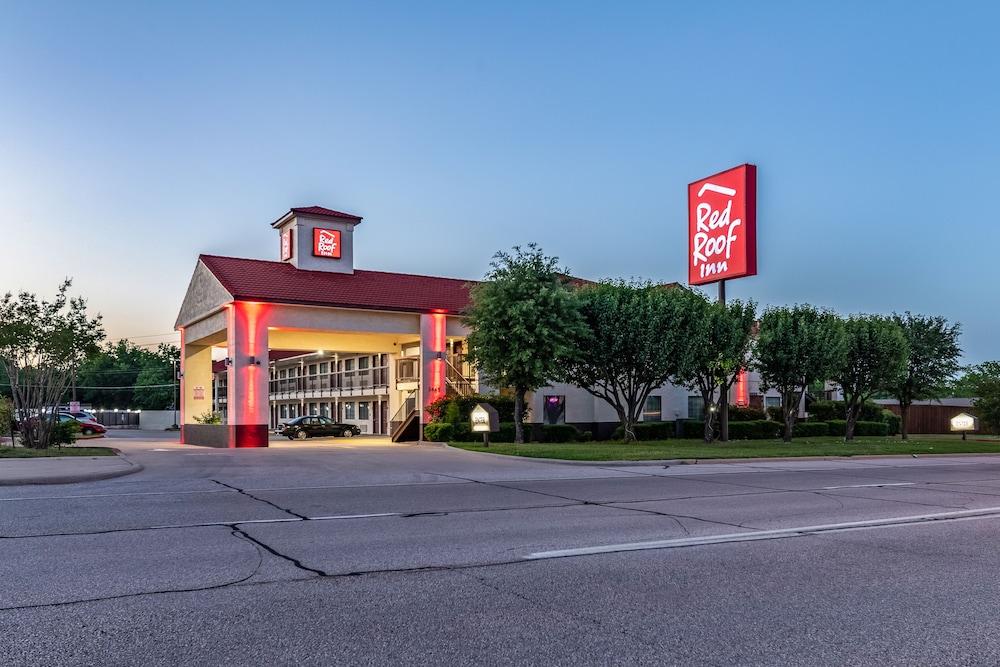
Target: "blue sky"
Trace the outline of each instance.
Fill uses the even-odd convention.
[[[139,341],[165,340],[199,252],[274,259],[279,246],[269,223],[291,206],[319,204],[365,216],[356,236],[356,265],[365,268],[479,278],[496,249],[534,240],[585,277],[636,276],[666,281],[686,279],[686,183],[737,163],[753,162],[759,167],[759,276],[729,283],[729,295],[771,304],[810,302],[846,313],[914,310],[962,321],[967,362],[1000,357],[994,334],[1000,322],[993,271],[998,240],[1000,58],[992,44],[1000,10],[992,3],[845,2],[827,3],[406,3],[0,3],[0,213],[3,223],[0,288],[49,292],[67,274],[106,318],[111,336],[150,336]]]

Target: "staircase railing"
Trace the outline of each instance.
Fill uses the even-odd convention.
[[[390,420],[390,434],[393,441],[399,434],[406,426],[410,420],[417,412],[417,392],[414,390],[407,394],[402,403]]]
[[[453,356],[445,360],[446,380],[449,386],[453,388],[456,393],[463,396],[469,396],[475,394],[475,388],[471,374],[471,366],[468,362],[464,361],[464,356]]]

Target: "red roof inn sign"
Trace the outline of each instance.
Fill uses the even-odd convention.
[[[688,185],[689,227],[689,284],[700,285],[730,279],[756,275],[756,166],[744,164],[697,181]]]

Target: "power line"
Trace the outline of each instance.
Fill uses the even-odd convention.
[[[81,386],[77,385],[75,389],[100,390],[118,390],[135,389],[174,387],[178,386],[173,383],[169,384],[137,385],[125,386]],[[48,385],[16,385],[27,388],[40,388],[45,387]],[[0,383],[0,386],[13,387],[11,383]],[[66,390],[69,391],[72,387],[67,385]]]

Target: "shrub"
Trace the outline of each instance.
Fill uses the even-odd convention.
[[[541,427],[542,437],[542,441],[548,443],[558,443],[573,442],[577,440],[579,435],[578,431],[574,426],[567,424],[546,424]]]
[[[808,409],[809,421],[833,421],[846,419],[846,409],[844,401],[836,401],[818,400],[811,403]],[[862,405],[859,416],[859,421],[885,422],[884,408],[874,403],[869,401]]]
[[[424,425],[424,439],[433,442],[448,442],[454,440],[454,425],[449,423],[435,422]]]
[[[829,425],[825,422],[818,422],[806,421],[804,422],[798,422],[794,425],[793,432],[793,437],[816,437],[830,435]]]
[[[221,415],[210,410],[193,417],[194,421],[199,424],[221,424],[222,422]]]
[[[730,406],[729,411],[729,418],[730,422],[760,421],[765,420],[767,416],[764,410],[750,407]]]
[[[593,435],[591,431],[587,430],[588,431],[582,431],[578,436],[578,442],[588,442],[593,439]]]
[[[704,421],[684,420],[682,423],[682,437],[687,438],[703,438],[704,434]]]
[[[783,409],[779,406],[772,406],[765,409],[766,410],[767,417],[771,420],[779,422],[783,422],[784,420]]]
[[[675,437],[675,422],[671,421],[661,421],[657,422],[640,422],[634,426],[634,431],[637,440],[641,441],[669,439]],[[620,425],[612,434],[612,439],[616,440],[620,440],[624,439],[624,430]]]
[[[472,409],[479,403],[488,403],[497,410],[501,422],[513,422],[514,401],[512,397],[497,394],[491,395],[481,395],[477,394],[468,396],[446,396],[431,403],[426,408],[432,422],[444,422],[456,424],[462,422],[468,423]]]
[[[888,435],[889,429],[889,424],[884,422],[858,421],[855,426],[854,436],[884,436]],[[829,435],[842,436],[846,435],[846,420],[832,420],[827,422],[829,429]]]
[[[780,424],[773,421],[765,420],[755,420],[749,421],[733,422],[729,424],[729,440],[770,439],[778,437],[782,428]]]
[[[80,430],[80,423],[74,420],[68,420],[64,421],[58,421],[52,426],[50,444],[55,446],[70,445],[74,443]]]
[[[901,417],[889,410],[883,410],[884,420],[888,427],[888,435],[893,436],[900,434],[901,424]]]
[[[855,436],[888,436],[889,426],[886,422],[863,421],[857,421],[855,428]]]

